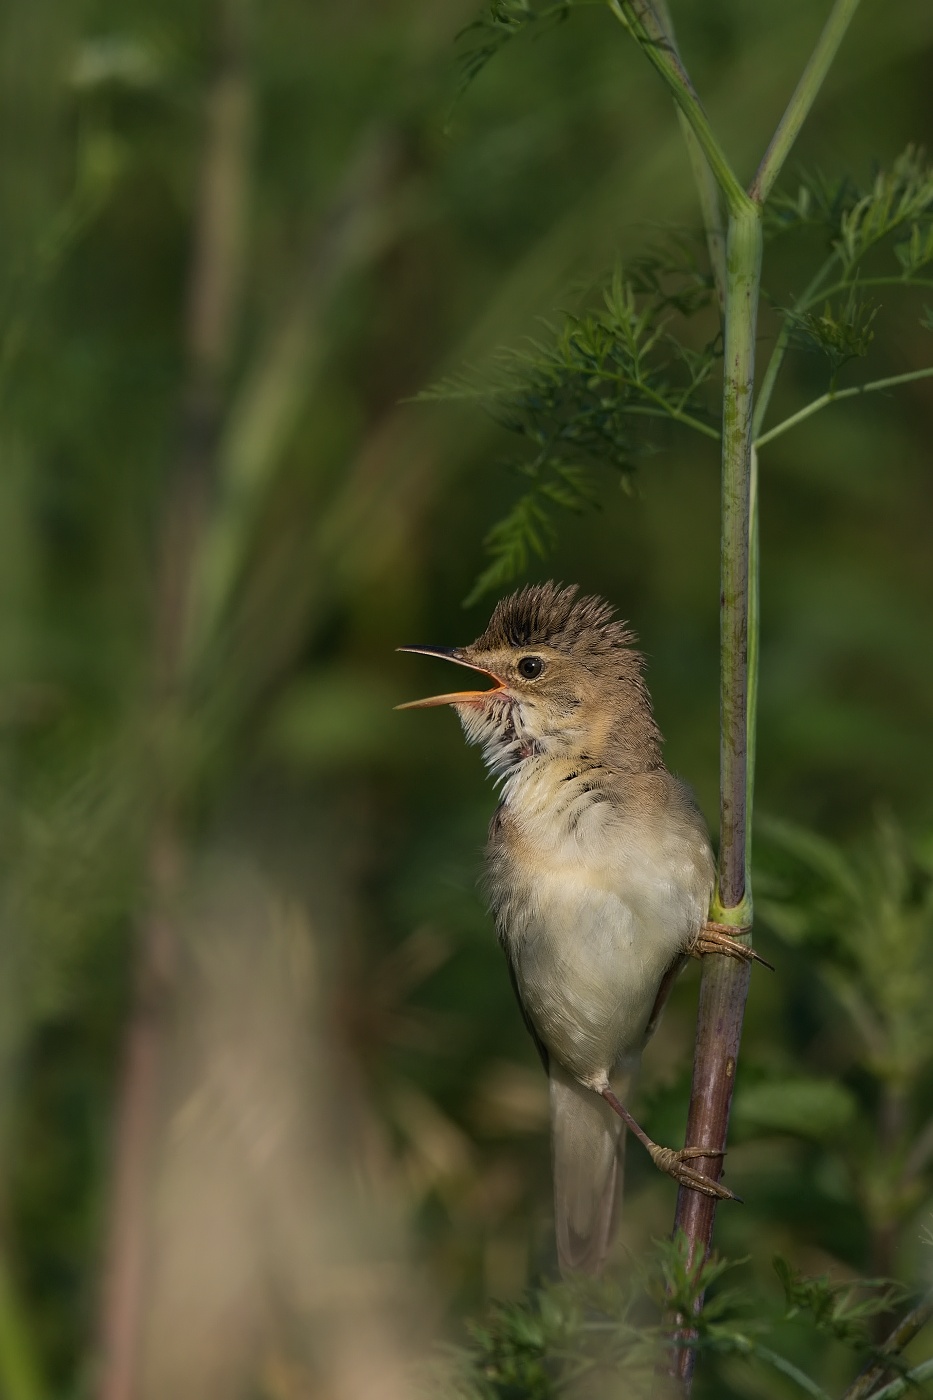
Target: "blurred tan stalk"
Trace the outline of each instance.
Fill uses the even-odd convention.
[[[220,421],[223,380],[239,306],[243,267],[243,232],[253,101],[246,66],[245,0],[223,0],[217,9],[215,74],[208,94],[191,261],[186,337],[188,373],[181,418],[178,455],[169,479],[156,586],[152,773],[154,820],[148,859],[149,904],[139,921],[136,988],[128,1029],[117,1111],[108,1244],[99,1334],[100,1355],[99,1400],[129,1400],[137,1394],[136,1373],[147,1264],[144,1209],[154,1137],[167,1013],[177,952],[170,914],[180,861],[180,839],[176,828],[173,768],[179,705],[179,669],[188,623],[188,597]]]
[[[185,956],[176,1031],[168,1061],[170,1090],[152,1219],[153,1269],[147,1303],[140,1394],[146,1400],[214,1400],[251,1393],[251,1386],[282,1400],[394,1400],[412,1392],[404,1338],[412,1333],[412,1295],[388,1231],[364,1201],[350,1073],[327,1021],[329,998],[321,976],[319,951],[302,911],[278,905],[260,879],[229,859],[215,862],[198,880],[198,892],[178,922]]]

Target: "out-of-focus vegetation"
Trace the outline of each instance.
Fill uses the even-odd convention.
[[[400,1396],[412,1393],[412,1365],[498,1298],[505,1308],[473,1326],[486,1370],[544,1317],[529,1346],[574,1347],[579,1300],[508,1311],[551,1263],[545,1084],[519,1018],[475,881],[493,796],[449,713],[393,717],[390,705],[430,689],[429,663],[393,656],[397,643],[469,641],[488,606],[460,607],[483,563],[482,537],[520,495],[506,431],[472,405],[410,404],[420,389],[521,339],[663,230],[699,227],[681,135],[656,77],[603,6],[585,6],[489,63],[458,103],[457,32],[476,16],[473,4],[89,3],[62,7],[10,0],[0,12],[0,308],[0,1392],[5,1396]],[[752,982],[728,1172],[747,1205],[720,1213],[717,1236],[756,1318],[782,1318],[779,1353],[838,1395],[868,1334],[833,1331],[833,1289],[863,1275],[896,1277],[912,1296],[931,1283],[933,934],[931,388],[922,382],[825,410],[761,454],[762,635],[755,870],[764,949],[779,969]],[[717,807],[718,509],[717,446],[670,432],[636,465],[633,494],[603,488],[600,512],[564,521],[548,572],[609,596],[640,632],[670,764],[691,780],[712,823]],[[860,11],[783,182],[796,193],[796,166],[864,182],[930,129],[931,12],[907,0]],[[691,71],[739,169],[749,175],[820,27],[813,5],[719,2],[674,14]],[[646,1059],[639,1109],[652,1136],[672,1143],[683,1133],[696,981],[685,975]],[[674,1189],[630,1150],[619,1276],[671,1225]],[[893,291],[873,327],[873,378],[930,362],[917,296]],[[795,1381],[735,1346],[712,1346],[697,1385],[720,1397],[792,1395]],[[825,366],[800,348],[777,395],[788,412],[825,388]],[[778,308],[806,276],[808,250],[777,240],[767,282]],[[809,1296],[823,1329],[803,1327],[794,1270],[832,1282]],[[771,1255],[791,1261],[787,1303]]]

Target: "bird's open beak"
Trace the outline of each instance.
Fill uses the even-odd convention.
[[[484,668],[473,664],[465,658],[461,650],[427,646],[408,646],[396,648],[401,652],[421,654],[440,657],[464,666],[474,671],[492,678],[497,683],[492,687],[482,690],[474,690],[443,694],[401,704],[393,707],[398,710],[439,706],[485,699],[489,695],[505,689],[505,682],[498,676]]]

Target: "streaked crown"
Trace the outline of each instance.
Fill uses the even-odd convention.
[[[505,647],[521,647],[545,644],[559,651],[570,653],[583,651],[605,656],[619,648],[632,646],[637,638],[623,621],[616,619],[611,605],[597,596],[578,596],[578,585],[563,586],[550,581],[540,584],[530,585],[503,599],[496,605],[487,627],[472,645],[472,651],[492,652]]]

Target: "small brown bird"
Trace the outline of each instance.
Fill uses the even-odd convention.
[[[469,742],[481,746],[485,765],[501,784],[501,799],[489,831],[486,883],[492,912],[524,1019],[549,1075],[556,1232],[561,1272],[599,1272],[606,1258],[622,1172],[626,1124],[663,1170],[687,1186],[725,1199],[733,1193],[688,1165],[689,1158],[712,1154],[702,1146],[676,1151],[652,1143],[624,1106],[644,1049],[686,956],[717,950],[741,957],[755,956],[707,918],[714,881],[714,863],[707,828],[688,788],[665,768],[639,652],[633,649],[634,636],[601,599],[548,583],[526,588],[499,602],[484,633],[469,646],[451,649],[415,645],[400,650],[444,657],[493,679],[492,688],[434,696],[398,708],[453,705]]]

